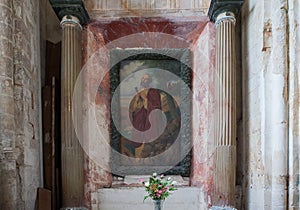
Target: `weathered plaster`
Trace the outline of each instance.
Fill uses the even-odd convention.
[[[244,209],[280,209],[289,207],[291,209],[299,207],[299,189],[295,181],[298,179],[299,171],[299,136],[291,134],[296,126],[298,127],[299,118],[297,102],[297,93],[298,77],[296,68],[298,60],[295,56],[298,48],[296,39],[297,33],[295,18],[298,14],[300,10],[294,10],[295,6],[300,6],[294,1],[279,0],[274,2],[250,0],[244,6],[242,14],[242,21],[243,87],[243,125],[245,142],[244,149],[244,183],[243,187],[244,195]],[[289,196],[287,190],[289,184]]]
[[[215,39],[213,39],[215,32],[214,26],[212,23],[208,23],[196,42],[193,46],[193,67],[194,71],[193,80],[193,127],[193,156],[192,167],[191,186],[197,186],[206,193],[206,197],[204,202],[208,204],[208,206],[212,204],[213,165],[213,154],[215,150],[213,142],[213,128],[214,98],[214,82],[215,50]]]
[[[289,88],[288,86],[289,94],[289,156],[289,184],[288,188],[289,196],[288,205],[289,209],[295,210],[300,208],[300,196],[299,192],[300,178],[300,167],[299,169],[300,161],[299,153],[300,147],[300,138],[299,133],[300,123],[299,125],[300,117],[299,111],[300,107],[300,94],[299,90],[300,84],[300,76],[299,71],[300,61],[299,57],[300,51],[300,26],[299,28],[300,13],[299,11],[300,5],[299,1],[295,0],[289,0],[288,3],[289,32],[289,38],[288,36],[289,44]]]

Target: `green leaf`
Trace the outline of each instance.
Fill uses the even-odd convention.
[[[148,197],[150,196],[144,196],[143,203]]]

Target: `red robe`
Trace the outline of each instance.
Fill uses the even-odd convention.
[[[151,127],[149,119],[149,116],[152,110],[157,109],[162,109],[161,104],[160,92],[159,90],[150,88],[148,91],[146,98],[147,98],[147,109],[143,106],[139,109],[134,111],[132,114],[132,123],[135,129],[139,130],[140,131],[145,131],[147,130]],[[152,126],[152,131],[154,131],[149,134],[152,137],[156,137],[157,139],[158,129],[161,124],[162,120],[160,117],[155,117],[154,120],[155,123]],[[135,147],[139,147],[143,143],[137,143],[142,141],[144,138],[144,133],[142,132],[133,132],[133,140],[139,142],[134,142]]]

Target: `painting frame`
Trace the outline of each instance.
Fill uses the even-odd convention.
[[[134,61],[151,60],[161,62],[178,62],[178,76],[192,90],[192,80],[191,59],[191,51],[188,49],[141,49],[112,49],[110,52],[110,85],[111,101],[114,94],[116,93],[118,85],[122,82],[121,77],[121,70],[122,62]],[[159,166],[151,166],[147,168],[150,170],[140,170],[140,166],[132,166],[125,163],[112,157],[110,160],[110,166],[113,172],[116,171],[118,175],[130,175],[149,174],[156,171]],[[183,92],[181,96],[184,101],[185,99],[184,105],[188,111],[181,114],[181,118],[183,127],[180,132],[180,138],[186,139],[185,144],[190,144],[185,146],[190,147],[192,143],[191,132],[191,99],[185,97]],[[110,141],[111,149],[120,152],[121,146],[121,139],[122,135],[118,131],[113,121],[113,117],[120,116],[119,110],[115,110],[115,112],[110,114]],[[191,165],[191,152],[189,152],[178,164],[164,173],[171,175],[181,175],[187,177],[190,175]]]

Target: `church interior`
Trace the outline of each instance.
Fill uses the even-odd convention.
[[[144,181],[154,174],[164,179],[170,179],[176,190],[164,199],[163,210],[298,210],[300,201],[299,189],[300,179],[300,92],[300,2],[296,0],[78,0],[0,0],[0,193],[0,209],[7,210],[150,210],[155,208],[150,198],[143,201],[147,186]]]

